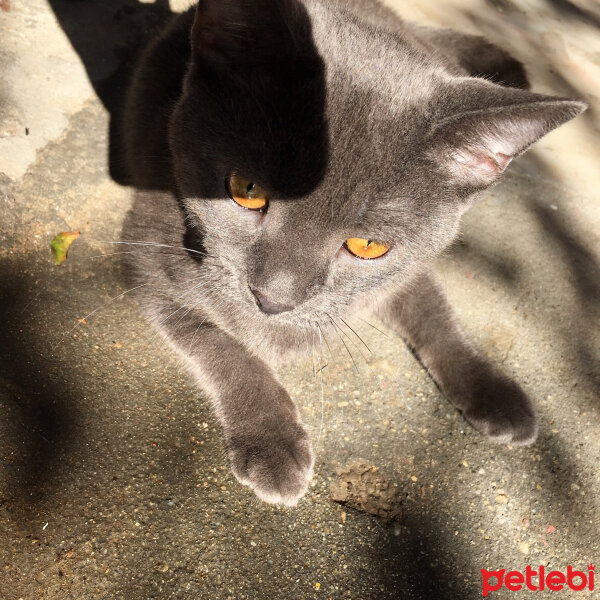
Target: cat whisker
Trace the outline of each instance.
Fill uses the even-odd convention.
[[[388,335],[380,329],[378,328],[374,325],[364,319],[360,317],[355,317],[366,324],[383,335],[384,337],[389,338],[390,336]]]
[[[167,322],[170,318],[179,312],[185,309],[186,307],[185,305],[181,305],[176,309],[169,314],[169,315],[158,322],[155,326],[156,330],[157,330],[154,335],[151,339],[152,342],[154,338],[162,325]]]
[[[133,254],[136,252],[134,251],[125,251],[121,252],[117,252],[101,254],[97,255],[93,255],[85,258],[93,259],[113,256],[127,254]]]
[[[190,283],[194,283],[199,280],[199,282],[190,289],[187,289],[174,299],[176,301],[182,299],[183,297],[187,298],[199,289],[200,289],[214,282],[209,278],[207,278],[206,274],[201,274],[199,277],[188,280],[185,285],[189,285]]]
[[[324,421],[324,395],[323,374],[323,370],[328,365],[323,365],[323,351],[322,342],[321,329],[317,321],[317,325],[319,329],[320,355],[319,371],[320,375],[321,391],[321,418],[317,440],[316,446],[319,447],[321,439]]]
[[[307,326],[302,326],[302,330],[306,339],[307,351],[310,356],[311,353],[311,348],[308,336],[308,331],[306,327]],[[315,377],[316,373],[314,361],[314,353],[313,353],[312,357],[313,363],[312,361],[313,371],[313,377]]]
[[[205,303],[205,298],[201,298],[196,304],[188,308],[188,310],[175,322],[174,327],[180,323],[191,311],[196,310],[204,301]],[[207,282],[202,282],[190,290],[188,295],[195,291],[195,290],[200,288],[205,287],[213,281],[209,281]],[[223,303],[221,302],[219,306]]]
[[[159,243],[156,243],[148,241],[135,241],[127,240],[117,241],[95,240],[90,240],[91,241],[98,243],[121,245],[146,246],[175,249],[193,253],[203,256],[207,256],[206,253],[185,247]]]
[[[143,287],[152,285],[159,294],[160,292],[160,287],[154,281],[149,281],[129,289],[111,298],[99,306],[89,313],[80,318],[77,319],[77,323],[69,330],[64,333],[60,338],[59,342],[51,349],[53,353],[66,336],[70,335],[74,331],[83,323],[91,317],[108,306],[113,302],[123,297],[127,294]],[[192,281],[197,280],[194,277]],[[205,276],[203,273],[201,277]]]
[[[51,349],[52,354],[57,349],[60,344],[67,336],[72,334],[80,325],[86,321],[92,316],[102,309],[107,307],[113,302],[123,297],[127,294],[143,287],[150,285],[150,282],[149,282],[133,287],[123,292],[118,295],[111,298],[106,302],[101,305],[83,317],[79,319],[73,328],[66,332],[61,336],[59,341]]]
[[[353,346],[358,352],[365,362],[367,361],[367,358],[363,353],[361,349],[354,341],[339,325],[336,321],[332,319],[332,320],[334,324],[338,329]]]
[[[326,314],[334,327],[334,331],[335,331],[346,350],[355,368],[357,373],[359,373],[358,367],[351,352],[343,339],[337,331],[338,327],[330,316]]]
[[[132,251],[127,251],[107,253],[89,256],[84,258],[93,259],[109,257],[113,256],[131,254],[135,254],[139,251],[134,250]],[[171,252],[155,251],[150,252],[150,254],[159,254],[162,256],[174,257],[179,258],[185,258],[185,254],[178,254]],[[202,261],[202,265],[221,266],[217,263],[212,262],[208,262],[204,258]]]
[[[143,350],[144,354],[148,350],[149,346],[156,340],[159,335],[163,333],[161,327],[172,317],[184,309],[186,305],[182,305],[173,311],[165,318],[158,322],[159,323],[153,322],[154,330],[148,340]]]
[[[314,338],[314,331],[312,331],[312,352],[313,372],[313,378],[316,379],[316,374],[317,374],[315,366],[315,357]]]
[[[198,332],[208,317],[205,317],[199,324],[195,330],[189,345],[188,352],[190,353],[192,352],[193,344],[198,333]]]
[[[196,337],[198,332],[203,324],[208,320],[208,314],[202,320],[196,329],[192,337],[188,351],[191,353],[193,343]],[[176,325],[188,315],[192,310],[196,310],[204,301],[202,298],[197,304],[190,308],[186,312],[175,324]],[[220,308],[224,304],[225,300],[220,301],[214,308],[216,310]]]
[[[188,352],[191,353],[194,341],[202,325],[207,321],[208,317],[208,314],[199,324],[195,330],[191,340]],[[215,306],[215,311],[219,308],[224,304],[224,300],[223,300]]]
[[[324,332],[321,327],[320,323],[317,321],[316,323],[319,330],[319,334],[323,338],[325,342],[331,358],[333,358],[333,356],[327,337],[326,337]]]
[[[365,347],[370,354],[372,354],[372,352],[369,347],[359,334],[356,332],[354,328],[352,328],[340,315],[340,319],[352,333],[356,336]]]
[[[186,312],[184,313],[174,325],[175,326],[193,310],[197,308],[205,299],[201,299],[198,303],[190,307],[188,307],[184,304],[172,312],[165,318],[155,325],[156,330],[146,345],[145,350],[154,341],[160,332],[160,328],[172,317],[179,312],[187,308]],[[196,286],[194,286],[191,290],[187,290],[178,297],[174,299],[176,301],[180,299],[184,296],[188,297],[202,285],[207,285],[212,282],[206,282],[202,281]]]

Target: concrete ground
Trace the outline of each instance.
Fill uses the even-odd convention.
[[[313,376],[312,360],[282,369],[281,376],[300,408],[316,443],[317,463],[312,488],[296,508],[285,510],[261,504],[231,477],[221,446],[219,428],[172,353],[154,335],[127,296],[111,301],[122,292],[117,256],[98,257],[116,250],[103,242],[117,240],[131,192],[120,184],[119,162],[109,150],[111,119],[135,48],[176,6],[132,0],[0,0],[0,353],[0,597],[6,600],[120,598],[129,599],[425,599],[471,600],[481,596],[481,569],[525,569],[526,564],[565,571],[568,564],[587,572],[587,564],[600,562],[600,402],[600,217],[599,188],[600,12],[593,0],[395,0],[394,5],[410,19],[484,34],[514,52],[527,66],[536,90],[586,98],[592,110],[553,134],[510,167],[507,177],[466,214],[461,241],[439,263],[439,272],[469,334],[506,372],[515,377],[537,402],[541,425],[539,440],[531,449],[494,446],[472,430],[446,401],[402,343],[359,322],[358,328],[373,353],[348,343],[358,365],[358,375],[340,347],[325,359],[322,411],[320,378]],[[400,516],[392,522],[330,501],[330,485],[338,481],[337,470],[358,457],[375,466],[397,494]],[[57,232],[75,229],[83,232],[63,266],[53,266],[47,245]],[[502,590],[489,598],[528,598],[530,593]],[[593,598],[593,593],[564,590],[556,598]]]

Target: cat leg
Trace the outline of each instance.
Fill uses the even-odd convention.
[[[271,369],[259,358],[250,353],[238,342],[217,327],[189,313],[179,322],[167,328],[163,325],[162,332],[185,360],[203,392],[208,397],[223,428],[226,448],[233,473],[241,483],[249,486],[262,501],[293,506],[306,492],[311,478],[314,461],[310,440],[302,424],[299,412],[289,395],[276,379]]]
[[[537,433],[537,420],[531,401],[516,383],[501,373],[478,351],[466,339],[442,290],[432,274],[426,273],[417,278],[400,293],[393,297],[382,311],[380,315],[389,326],[402,336],[413,349],[447,398],[457,407],[472,426],[497,442],[524,445],[534,443]]]

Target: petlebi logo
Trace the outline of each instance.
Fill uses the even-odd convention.
[[[495,592],[504,587],[510,591],[520,591],[526,589],[532,591],[542,591],[546,590],[559,591],[567,588],[575,591],[594,590],[594,580],[595,564],[588,564],[587,573],[579,570],[574,570],[571,564],[567,566],[566,572],[554,571],[546,572],[545,566],[539,566],[536,571],[531,566],[527,566],[524,573],[519,571],[508,571],[502,569],[495,571],[488,571],[481,568],[482,580],[482,588],[483,596],[487,597],[490,592]]]

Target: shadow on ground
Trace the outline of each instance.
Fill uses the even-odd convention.
[[[70,0],[48,0],[61,26],[84,65],[90,81],[98,97],[110,115],[108,160],[111,177],[118,183],[127,185],[127,178],[123,165],[121,135],[121,118],[126,90],[137,56],[157,32],[161,30],[173,15],[170,9],[168,0],[157,0],[152,3],[145,3],[134,0],[88,0],[84,2],[74,2]]]
[[[515,311],[552,341],[552,354],[563,356],[566,383],[554,373],[527,371],[543,351],[526,331],[517,331],[516,349],[504,339],[485,349],[539,398],[541,433],[538,445],[528,450],[493,446],[475,434],[445,402],[408,352],[393,340],[364,336],[383,355],[370,380],[341,369],[327,388],[323,451],[315,486],[298,508],[284,511],[263,505],[229,476],[217,426],[190,386],[178,361],[158,344],[148,344],[146,326],[127,302],[101,310],[101,321],[70,330],[73,320],[118,292],[118,268],[108,260],[93,270],[73,256],[59,276],[49,268],[45,238],[40,242],[27,232],[23,245],[40,253],[12,253],[20,245],[18,227],[0,262],[0,315],[8,325],[0,331],[4,415],[1,444],[3,459],[0,517],[3,532],[0,595],[7,598],[136,598],[263,598],[460,599],[480,597],[479,568],[517,568],[540,561],[558,567],[594,559],[597,444],[595,436],[600,388],[596,324],[599,317],[600,267],[580,228],[561,210],[574,199],[552,185],[552,167],[534,153],[523,162],[525,172],[497,189],[498,206],[469,228],[454,252],[453,282],[464,280],[477,300],[491,299],[492,310]],[[83,63],[100,101],[110,114],[109,166],[112,179],[123,185],[118,133],[123,96],[136,54],[172,13],[167,2],[51,0],[50,5]],[[406,495],[403,517],[397,527],[351,510],[343,521],[340,507],[328,501],[332,457],[349,460],[359,453],[386,469]],[[74,162],[58,186],[42,185],[40,202],[63,207],[77,205],[77,197],[64,198],[71,179],[93,177]],[[309,423],[319,425],[320,405],[311,413],[315,394],[309,369],[301,367],[293,392]],[[27,185],[11,184],[22,212],[31,189],[55,165],[41,154]],[[546,0],[560,16],[597,28],[596,15],[565,0]],[[480,31],[492,34],[502,16],[492,17],[482,8],[467,15]],[[516,180],[527,193],[515,217],[501,205]],[[91,116],[78,129],[97,137],[105,122],[100,114],[87,109]],[[481,307],[472,325],[485,337],[490,318]],[[556,87],[573,96],[583,95],[557,71]],[[520,252],[522,241],[510,236],[528,226],[536,237]],[[91,147],[83,162],[92,162],[95,177],[105,177]],[[551,67],[551,59],[532,46],[533,63]],[[58,160],[74,141],[68,136],[52,149]],[[95,289],[85,291],[77,275],[85,268]],[[539,190],[552,195],[559,212],[537,196]],[[593,110],[585,117],[590,128],[597,127]],[[499,218],[498,229],[488,228],[490,216]],[[95,219],[102,220],[103,201],[99,199]],[[527,277],[538,270],[535,286]],[[462,300],[467,314],[472,300]]]
[[[0,318],[5,325],[0,331],[0,346],[2,350],[0,361],[4,391],[2,397],[6,421],[3,430],[4,444],[12,449],[4,466],[7,472],[5,495],[26,506],[35,504],[46,499],[65,477],[63,460],[78,435],[79,390],[73,388],[72,382],[62,377],[55,360],[44,351],[43,333],[32,332],[30,325],[30,314],[25,311],[31,306],[32,299],[27,279],[23,275],[23,266],[5,260],[0,265]]]

